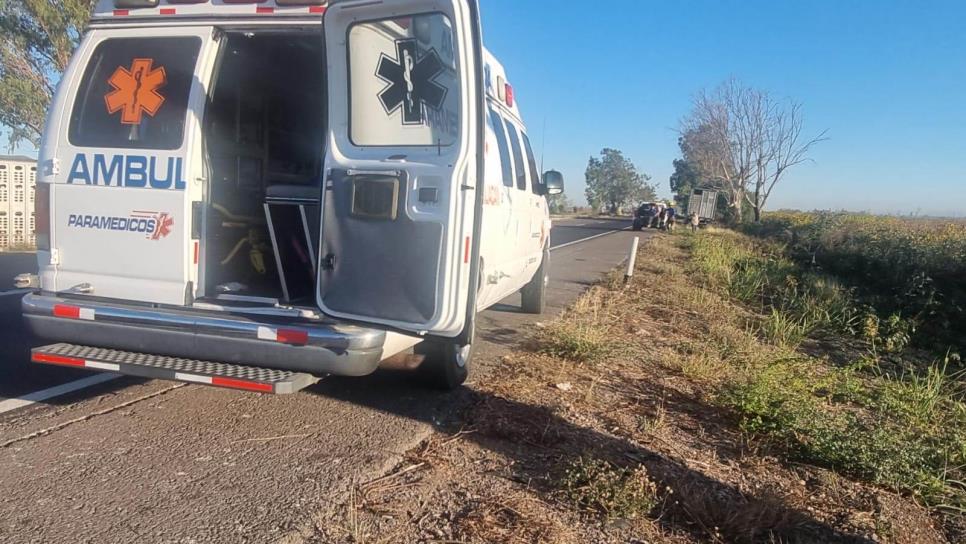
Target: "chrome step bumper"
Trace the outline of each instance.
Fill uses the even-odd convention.
[[[145,306],[124,302],[70,298],[42,293],[30,293],[22,299],[21,307],[29,329],[41,339],[139,353],[261,367],[320,375],[330,374],[352,376],[372,374],[381,360],[387,333],[383,330],[356,326],[330,320],[302,319],[233,314],[226,312]]]
[[[122,351],[63,343],[59,343],[32,349],[31,362],[113,372],[140,377],[171,380],[273,394],[288,394],[296,392],[317,382],[318,378],[308,374],[254,367]]]

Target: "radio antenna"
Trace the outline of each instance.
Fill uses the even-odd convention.
[[[542,138],[541,146],[540,173],[544,172],[545,145],[546,141],[547,117],[545,116],[543,121]]]

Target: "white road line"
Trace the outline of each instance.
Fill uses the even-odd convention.
[[[617,230],[610,231],[598,234],[585,238],[554,246],[549,249],[552,251],[563,248],[583,242],[591,240],[597,238],[613,234],[617,232],[626,231],[630,229],[630,227],[625,227],[625,228]]]
[[[101,373],[78,380],[27,394],[21,397],[0,402],[0,414],[21,408],[59,396],[113,380],[119,378],[120,374],[106,373]]]

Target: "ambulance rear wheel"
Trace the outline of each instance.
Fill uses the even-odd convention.
[[[416,346],[415,352],[425,357],[418,370],[422,381],[433,388],[444,390],[453,390],[462,385],[468,377],[471,367],[473,352],[473,344],[461,346],[454,343],[431,341],[424,341]]]
[[[543,314],[546,304],[546,291],[549,281],[550,251],[545,249],[540,267],[537,272],[528,284],[521,290],[522,298],[522,309],[525,313],[536,314]]]

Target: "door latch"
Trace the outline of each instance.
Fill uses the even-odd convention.
[[[321,258],[320,267],[323,270],[329,271],[334,270],[335,266],[336,258],[334,254],[330,253]]]

